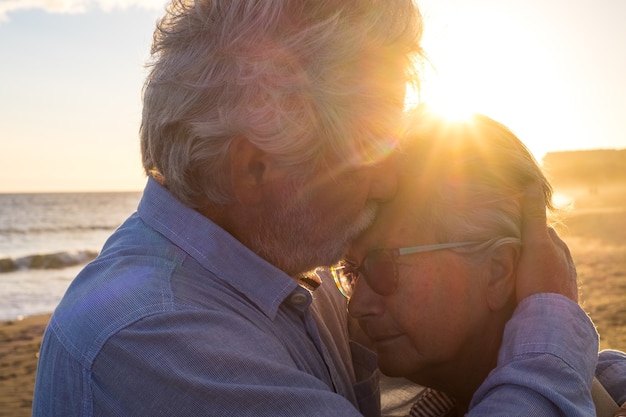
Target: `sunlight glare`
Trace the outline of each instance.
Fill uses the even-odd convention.
[[[407,93],[406,108],[413,108],[420,104],[425,104],[434,112],[440,115],[450,121],[462,121],[470,119],[473,114],[477,113],[477,109],[472,99],[456,83],[450,82],[437,82],[431,81],[423,86],[421,93],[421,97],[413,90],[409,89]]]

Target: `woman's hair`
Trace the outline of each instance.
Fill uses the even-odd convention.
[[[196,207],[207,199],[215,204],[223,204],[233,200],[228,184],[228,151],[233,138],[244,137],[261,150],[275,156],[280,163],[303,175],[319,166],[326,157],[342,157],[344,161],[358,153],[361,158],[367,158],[389,146],[390,126],[397,128],[396,109],[402,110],[404,97],[391,89],[399,68],[409,82],[417,80],[414,64],[421,55],[421,17],[413,0],[175,0],[155,29],[150,70],[143,91],[144,104],[140,134],[144,169],[150,175],[163,178],[171,192],[186,204]]]
[[[411,115],[407,139],[403,154],[405,168],[403,171],[413,190],[419,197],[417,207],[411,208],[419,226],[426,226],[437,233],[437,238],[442,242],[473,240],[489,241],[483,246],[492,247],[504,244],[521,244],[522,200],[525,190],[532,184],[539,184],[542,189],[547,210],[555,210],[552,201],[552,188],[534,157],[520,140],[505,126],[483,115],[477,114],[463,120],[449,121],[423,107]]]

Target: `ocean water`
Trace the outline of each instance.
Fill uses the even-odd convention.
[[[87,262],[96,256],[107,238],[136,208],[141,196],[141,192],[97,193],[85,193],[5,194],[0,194],[0,321],[53,311],[72,280]]]

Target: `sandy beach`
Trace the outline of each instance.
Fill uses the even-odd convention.
[[[577,265],[580,283],[580,302],[596,324],[601,337],[601,349],[626,350],[626,185],[621,185],[601,186],[596,189],[565,187],[558,191],[575,198],[575,206],[566,216],[560,232],[570,247]],[[8,322],[0,323],[0,417],[15,417],[30,416],[35,372],[39,347],[44,329],[49,319],[49,315],[41,315]]]
[[[0,323],[0,416],[13,417],[30,416],[32,400],[34,380],[36,369],[38,352],[43,332],[50,316],[46,315],[26,317],[25,319]]]

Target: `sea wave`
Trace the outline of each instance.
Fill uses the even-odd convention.
[[[112,224],[108,225],[94,225],[84,226],[80,225],[62,226],[57,225],[53,226],[25,226],[21,227],[17,226],[8,226],[4,227],[0,226],[0,236],[4,235],[19,234],[40,234],[49,233],[72,232],[81,232],[104,231],[112,231],[119,227],[119,224]]]
[[[94,259],[98,255],[98,251],[84,250],[78,251],[69,251],[46,254],[38,254],[15,258],[0,258],[0,273],[10,272],[18,270],[39,269],[60,269],[72,266],[86,263]]]

